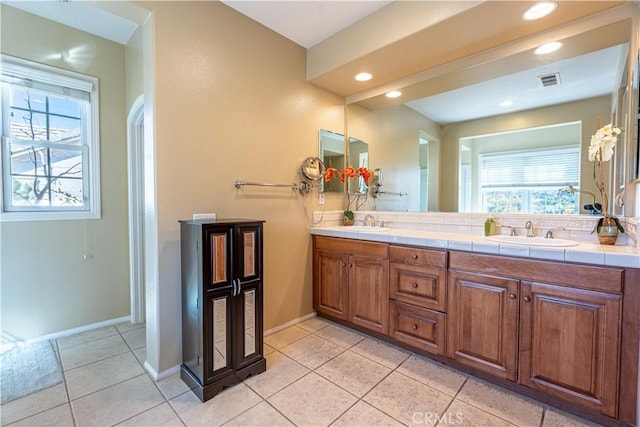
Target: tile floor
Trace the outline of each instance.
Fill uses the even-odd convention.
[[[2,426],[215,426],[400,426],[404,425],[531,426],[569,426],[594,425],[535,401],[518,396],[419,356],[319,318],[313,318],[264,338],[268,370],[226,390],[203,405],[176,375],[154,383],[141,367],[145,357],[145,331],[142,325],[121,324],[59,339],[55,342],[64,371],[64,383],[5,404],[0,408]]]

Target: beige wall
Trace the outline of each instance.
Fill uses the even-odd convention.
[[[591,192],[597,193],[593,179],[593,163],[588,161],[586,154],[590,141],[590,137],[596,131],[596,117],[600,115],[602,125],[611,122],[611,99],[609,95],[597,98],[533,110],[447,125],[442,128],[442,164],[449,167],[441,168],[440,181],[440,204],[443,211],[457,211],[458,199],[458,165],[459,139],[476,135],[482,135],[570,122],[582,121],[582,147],[580,179],[581,183],[581,188]],[[589,196],[582,198],[582,204],[593,202]],[[443,191],[444,188],[455,188],[457,191]]]
[[[412,109],[403,105],[382,110],[371,111],[354,104],[348,106],[348,130],[350,136],[365,141],[369,144],[369,166],[371,170],[378,168],[382,169],[384,176],[382,191],[395,192],[407,192],[407,196],[400,197],[395,195],[382,195],[376,199],[371,199],[363,209],[391,210],[398,211],[417,211],[419,207],[419,182],[420,178],[419,145],[420,136],[426,134],[438,139],[440,131],[439,125],[416,112]]]
[[[100,111],[102,218],[98,220],[76,221],[0,222],[2,306],[2,333],[11,335],[16,339],[26,339],[128,315],[129,311],[127,203],[124,71],[124,48],[120,45],[52,22],[1,4],[1,52],[98,77],[100,86]],[[86,61],[73,64],[48,58],[51,54],[78,47],[96,55],[85,57]],[[85,240],[89,259],[83,260]]]
[[[153,11],[155,32],[155,133],[159,271],[156,297],[161,305],[158,314],[160,359],[149,361],[160,372],[180,363],[179,220],[189,218],[195,212],[215,212],[220,217],[256,218],[265,220],[264,260],[265,264],[264,325],[267,330],[312,312],[312,261],[309,229],[306,220],[317,206],[317,191],[305,199],[290,190],[248,187],[238,190],[233,185],[238,178],[250,181],[287,183],[299,180],[298,170],[303,158],[318,154],[318,130],[322,128],[340,131],[343,127],[343,99],[307,83],[305,79],[305,49],[218,2],[159,2],[143,4]],[[327,195],[327,210],[341,206],[340,195]]]

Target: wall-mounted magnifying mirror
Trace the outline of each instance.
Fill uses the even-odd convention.
[[[314,186],[322,182],[324,171],[324,165],[321,159],[317,157],[307,157],[303,162],[300,169],[300,172],[304,179],[310,182]]]

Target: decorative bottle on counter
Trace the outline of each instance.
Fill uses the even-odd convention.
[[[496,229],[496,225],[495,221],[491,218],[487,218],[487,219],[484,224],[484,235],[486,236],[490,236],[495,234]]]

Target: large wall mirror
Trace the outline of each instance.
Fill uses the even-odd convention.
[[[369,97],[348,97],[347,119],[349,132],[368,141],[372,160],[371,167],[384,169],[387,190],[409,193],[405,198],[379,198],[376,210],[496,212],[550,214],[589,214],[582,206],[594,203],[592,193],[599,193],[593,181],[593,163],[587,159],[587,149],[599,116],[602,125],[612,122],[626,131],[616,150],[617,159],[609,164],[613,195],[620,193],[628,176],[624,176],[624,166],[629,164],[625,148],[633,146],[626,138],[637,138],[635,129],[628,131],[630,103],[627,89],[637,53],[630,55],[632,19],[622,19],[598,25],[563,28],[562,48],[549,55],[535,55],[531,42],[517,41],[493,52],[493,58],[467,59],[424,74],[424,79],[405,79],[401,98],[389,100],[381,89]],[[569,186],[580,191],[573,192],[558,191]]]

